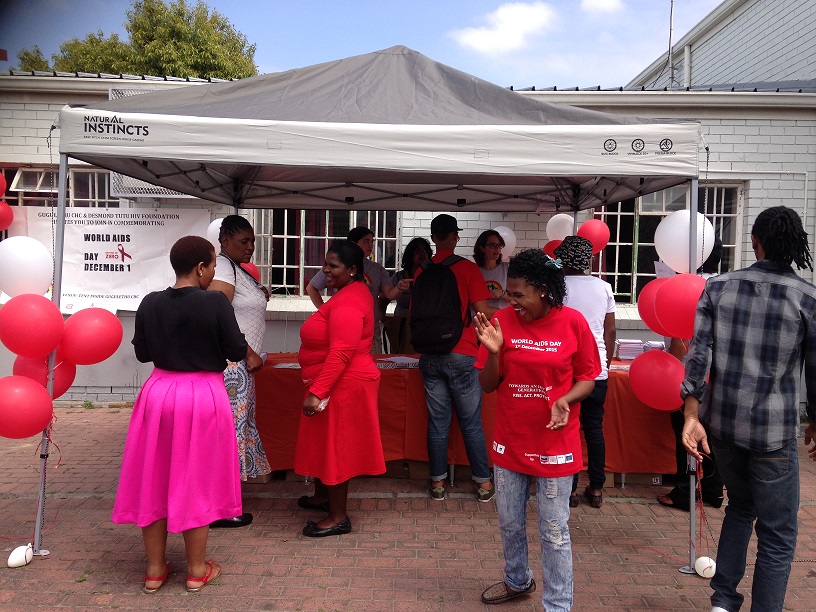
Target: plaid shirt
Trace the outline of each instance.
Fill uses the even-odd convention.
[[[681,391],[682,398],[691,395],[701,400],[700,419],[711,435],[730,444],[753,451],[773,451],[796,438],[799,430],[798,394],[803,364],[807,391],[807,415],[812,422],[816,420],[816,287],[802,279],[787,265],[761,260],[748,268],[714,277],[708,280],[697,306],[694,337],[689,348]],[[710,381],[705,382],[710,366]]]

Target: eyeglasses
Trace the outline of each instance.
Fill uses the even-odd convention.
[[[501,249],[502,245],[499,243],[492,242],[490,243],[486,243],[485,246],[486,248],[497,249]]]

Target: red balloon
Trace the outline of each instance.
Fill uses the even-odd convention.
[[[705,279],[694,274],[679,274],[668,279],[659,289],[655,297],[655,312],[662,327],[673,337],[684,339],[692,338],[694,330],[694,322],[696,307],[705,285]]]
[[[70,316],[65,323],[65,331],[60,346],[61,351],[69,362],[81,365],[86,365],[98,363],[110,357],[117,349],[121,343],[123,336],[123,329],[121,323],[115,315],[108,311],[100,308],[87,308],[79,311]]]
[[[4,201],[0,201],[0,231],[8,229],[13,221],[14,215],[12,207]]]
[[[4,195],[6,191],[7,185],[6,179],[2,173],[0,173],[0,198]]]
[[[55,349],[63,336],[64,324],[62,315],[54,303],[44,297],[33,294],[21,294],[10,299],[0,310],[0,340],[11,352],[26,357],[44,357]]]
[[[656,409],[668,411],[679,409],[683,403],[680,393],[680,386],[684,377],[684,368],[681,362],[674,356],[664,351],[658,350],[649,350],[636,357],[629,366],[629,379],[630,387],[637,398],[644,404]]]
[[[541,250],[552,258],[555,258],[554,250],[562,243],[562,240],[549,240]]]
[[[30,437],[44,430],[50,422],[53,414],[53,405],[52,400],[47,391],[42,385],[25,376],[8,376],[0,379],[0,436],[8,438],[19,439]]]
[[[250,261],[246,263],[240,263],[241,267],[249,273],[256,281],[260,283],[260,272],[256,265]]]
[[[27,376],[47,388],[48,362],[48,357],[30,358],[19,356],[15,359],[13,366],[13,374],[17,376]],[[66,360],[59,350],[56,357],[56,365],[54,375],[53,399],[56,399],[64,394],[72,385],[76,374],[76,365]]]
[[[590,219],[583,223],[579,228],[577,232],[578,236],[588,239],[592,243],[593,249],[592,251],[594,255],[604,249],[608,243],[610,238],[610,230],[606,223],[598,219]]]
[[[656,295],[658,291],[669,278],[658,278],[647,283],[643,288],[637,298],[637,304],[639,315],[649,329],[662,336],[672,336],[660,323],[656,314],[655,301]]]

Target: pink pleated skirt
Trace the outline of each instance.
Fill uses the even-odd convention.
[[[238,516],[242,513],[241,492],[236,436],[232,413],[221,372],[174,372],[156,368],[141,389],[134,407],[126,438],[121,471],[112,517],[113,523],[134,523],[141,528],[166,517],[168,531],[176,533],[207,525],[216,520]]]

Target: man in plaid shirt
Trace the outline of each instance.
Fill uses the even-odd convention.
[[[713,612],[737,612],[745,598],[736,589],[745,572],[747,549],[755,520],[758,546],[752,589],[752,611],[781,612],[796,544],[799,497],[799,473],[796,439],[799,429],[798,388],[803,366],[807,390],[807,424],[805,440],[810,458],[816,457],[816,287],[797,276],[791,266],[813,269],[806,233],[797,212],[781,205],[761,211],[751,229],[751,239],[757,262],[750,267],[708,279],[697,307],[694,337],[690,345],[681,393],[685,400],[684,447],[699,460],[712,449],[729,497],[720,536],[716,572],[711,581]]]

